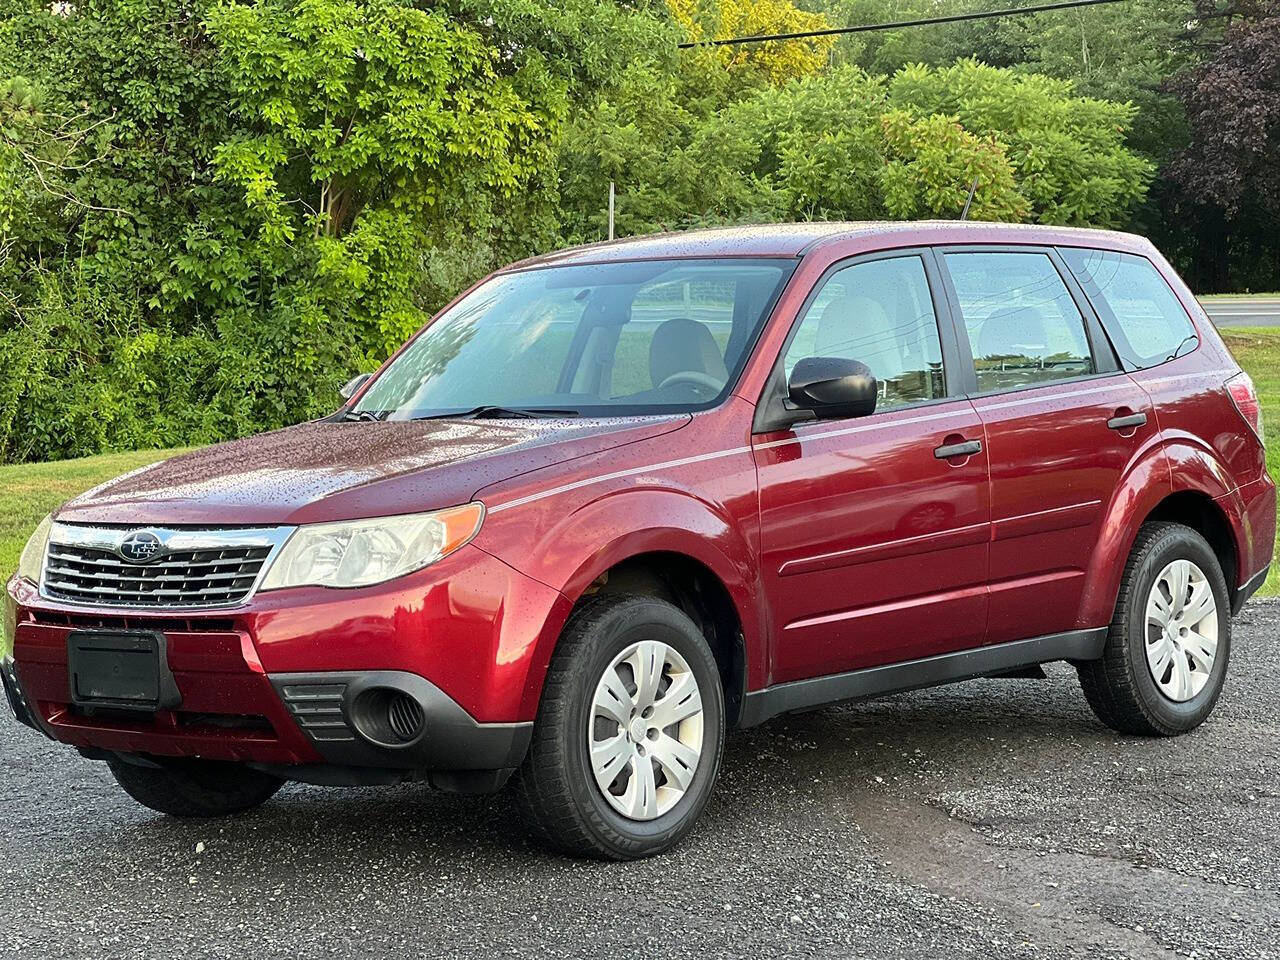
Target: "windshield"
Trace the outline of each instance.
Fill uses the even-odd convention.
[[[498,275],[476,289],[432,322],[373,383],[347,415],[399,420],[464,414],[499,416],[609,416],[690,411],[715,405],[728,393],[764,321],[797,261],[740,259],[643,261],[549,267]]]

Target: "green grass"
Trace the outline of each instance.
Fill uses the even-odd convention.
[[[0,466],[0,571],[14,571],[24,542],[41,518],[59,504],[85,490],[122,473],[173,455],[180,450],[152,450],[96,456],[82,459],[48,463]],[[1280,479],[1280,328],[1241,328],[1225,329],[1222,334],[1236,358],[1253,379],[1261,398],[1268,437],[1268,465],[1273,476]],[[1280,564],[1276,564],[1259,595],[1280,595]]]
[[[1260,327],[1232,327],[1220,331],[1236,359],[1252,378],[1260,398],[1263,411],[1264,432],[1267,438],[1267,462],[1272,477],[1280,478],[1280,328]],[[1271,596],[1280,595],[1280,564],[1274,562],[1270,574],[1258,595]],[[1280,555],[1280,536],[1276,552]]]
[[[102,455],[79,459],[46,463],[0,466],[0,567],[7,579],[8,573],[16,569],[20,553],[28,537],[42,518],[61,503],[98,484],[135,468],[172,456],[181,450],[152,450]]]
[[[1253,293],[1237,293],[1215,294],[1200,295],[1196,298],[1201,301],[1210,300],[1251,299],[1255,298],[1262,299],[1271,299],[1280,298],[1280,292],[1255,292]]]

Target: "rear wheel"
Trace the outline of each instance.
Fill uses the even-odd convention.
[[[1195,531],[1178,523],[1147,523],[1141,528],[1127,564],[1103,657],[1077,666],[1088,703],[1102,722],[1123,733],[1166,736],[1187,732],[1203,722],[1215,706],[1223,685],[1230,652],[1230,603],[1220,563],[1207,542]]]
[[[166,761],[159,766],[145,766],[120,759],[108,760],[108,767],[119,785],[137,802],[155,811],[179,818],[209,818],[233,814],[257,807],[271,798],[284,783],[281,779],[238,764],[194,759]]]
[[[704,808],[718,774],[724,739],[724,702],[717,665],[702,633],[682,611],[664,601],[642,596],[605,596],[590,600],[572,616],[550,665],[530,752],[518,775],[517,798],[533,831],[548,843],[574,854],[609,859],[636,859],[666,850],[688,832]]]

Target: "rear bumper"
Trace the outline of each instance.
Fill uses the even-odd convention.
[[[558,631],[569,606],[560,593],[527,578],[479,550],[464,547],[462,559],[377,588],[348,591],[302,589],[261,595],[242,610],[159,611],[71,606],[43,600],[32,584],[14,577],[7,590],[5,620],[13,651],[0,672],[10,707],[19,720],[90,755],[132,754],[156,757],[197,757],[251,764],[291,778],[319,782],[387,782],[424,777],[433,772],[507,771],[521,762],[531,736],[530,687],[541,683],[534,656],[544,635]],[[180,696],[172,707],[149,712],[73,705],[68,674],[68,634],[84,629],[163,632],[165,660]],[[421,736],[379,741],[361,721],[362,694],[375,687],[410,697],[422,720]]]
[[[1245,603],[1261,588],[1271,570],[1269,564],[1244,583],[1238,587],[1233,605],[1233,614],[1239,613]]]
[[[1240,542],[1239,577],[1234,606],[1237,611],[1264,583],[1272,563],[1276,536],[1277,514],[1277,495],[1275,482],[1265,472],[1261,477],[1238,488],[1232,498],[1236,500],[1234,521]]]

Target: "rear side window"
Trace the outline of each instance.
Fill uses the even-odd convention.
[[[1126,366],[1141,369],[1162,363],[1194,348],[1197,338],[1189,317],[1174,293],[1152,263],[1142,256],[1106,251],[1064,248],[1060,252],[1098,312]]]
[[[783,361],[788,379],[797,361],[807,357],[835,357],[860,361],[869,367],[877,379],[880,392],[877,410],[946,396],[938,326],[922,261],[917,255],[857,263],[839,270],[830,276],[806,310]]]
[[[1089,347],[1082,316],[1051,259],[1045,253],[1029,252],[957,252],[944,255],[958,298],[963,324],[972,350],[980,393],[1011,389],[1092,374],[1096,369]]]

